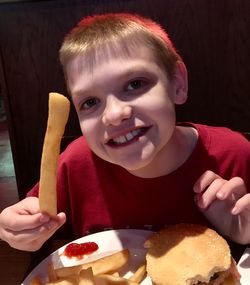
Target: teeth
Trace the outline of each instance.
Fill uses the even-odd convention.
[[[127,142],[131,140],[140,133],[141,133],[141,129],[136,129],[138,130],[132,130],[134,131],[130,132],[123,136],[119,136],[119,137],[113,139],[113,142],[117,144],[121,144]]]
[[[129,140],[133,139],[133,134],[132,133],[128,133],[127,135],[126,133],[126,138],[128,142]]]
[[[115,143],[125,143],[127,141],[125,136],[121,136],[113,140]]]

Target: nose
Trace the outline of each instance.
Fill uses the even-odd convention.
[[[111,125],[118,126],[122,121],[131,117],[132,113],[132,109],[128,102],[124,101],[121,100],[113,95],[107,96],[105,109],[103,113],[102,120],[105,125]]]

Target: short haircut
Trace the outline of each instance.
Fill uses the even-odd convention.
[[[93,70],[94,66],[104,60],[119,56],[129,57],[138,46],[144,46],[151,50],[156,60],[160,64],[164,67],[169,78],[172,79],[177,61],[182,61],[180,55],[178,54],[165,30],[157,23],[149,19],[135,14],[119,13],[112,13],[108,14],[98,15],[85,17],[66,36],[60,49],[60,61],[64,69],[65,77],[68,77],[65,70],[68,63],[77,56],[84,56],[84,61],[83,66]]]

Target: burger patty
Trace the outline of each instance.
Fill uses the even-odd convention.
[[[227,276],[229,276],[230,272],[230,268],[229,270],[222,272],[215,273],[211,278],[209,283],[201,282],[196,283],[199,285],[221,285],[223,281],[224,281]]]
[[[232,259],[231,266],[228,270],[221,272],[215,273],[211,278],[209,283],[199,282],[196,284],[201,285],[224,285],[224,283],[225,279],[231,275],[233,284],[231,285],[235,285],[239,284],[240,278],[240,274],[239,274],[237,269],[236,264],[233,258]]]

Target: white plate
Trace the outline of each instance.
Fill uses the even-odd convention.
[[[247,248],[240,259],[237,266],[240,274],[241,274],[241,285],[249,285],[250,281],[250,248]]]
[[[124,248],[129,248],[131,256],[131,261],[128,266],[129,270],[125,270],[125,276],[129,276],[137,267],[144,259],[146,251],[143,247],[144,242],[148,236],[152,234],[152,231],[138,230],[127,230],[112,230],[101,232],[80,238],[74,241],[79,243],[88,242],[96,242],[100,248],[96,252],[89,256],[85,257],[80,261],[76,259],[72,258],[68,258],[63,255],[62,254],[66,245],[62,247],[50,255],[39,264],[26,278],[21,285],[29,285],[31,280],[35,276],[39,276],[43,282],[47,282],[47,268],[48,264],[52,262],[55,268],[65,266],[69,266],[76,265],[80,263],[86,262],[111,254]],[[150,278],[148,277],[140,284],[147,285],[152,284]]]
[[[29,285],[31,280],[35,276],[40,276],[43,283],[47,281],[46,273],[48,264],[52,262],[55,268],[66,266],[76,265],[84,262],[88,262],[94,259],[97,259],[106,255],[109,255],[124,248],[129,248],[131,255],[131,261],[128,266],[129,270],[125,269],[125,276],[129,276],[144,259],[146,251],[143,247],[144,242],[152,233],[151,231],[123,229],[125,230],[112,230],[101,232],[80,238],[74,241],[79,243],[88,242],[96,242],[100,248],[96,252],[89,256],[79,260],[73,258],[69,259],[62,254],[67,244],[50,255],[39,264],[26,278],[21,285]],[[250,273],[250,249],[247,249],[241,258],[237,266],[241,275],[241,285],[249,285]],[[143,280],[142,285],[152,285],[150,278],[148,277]]]

